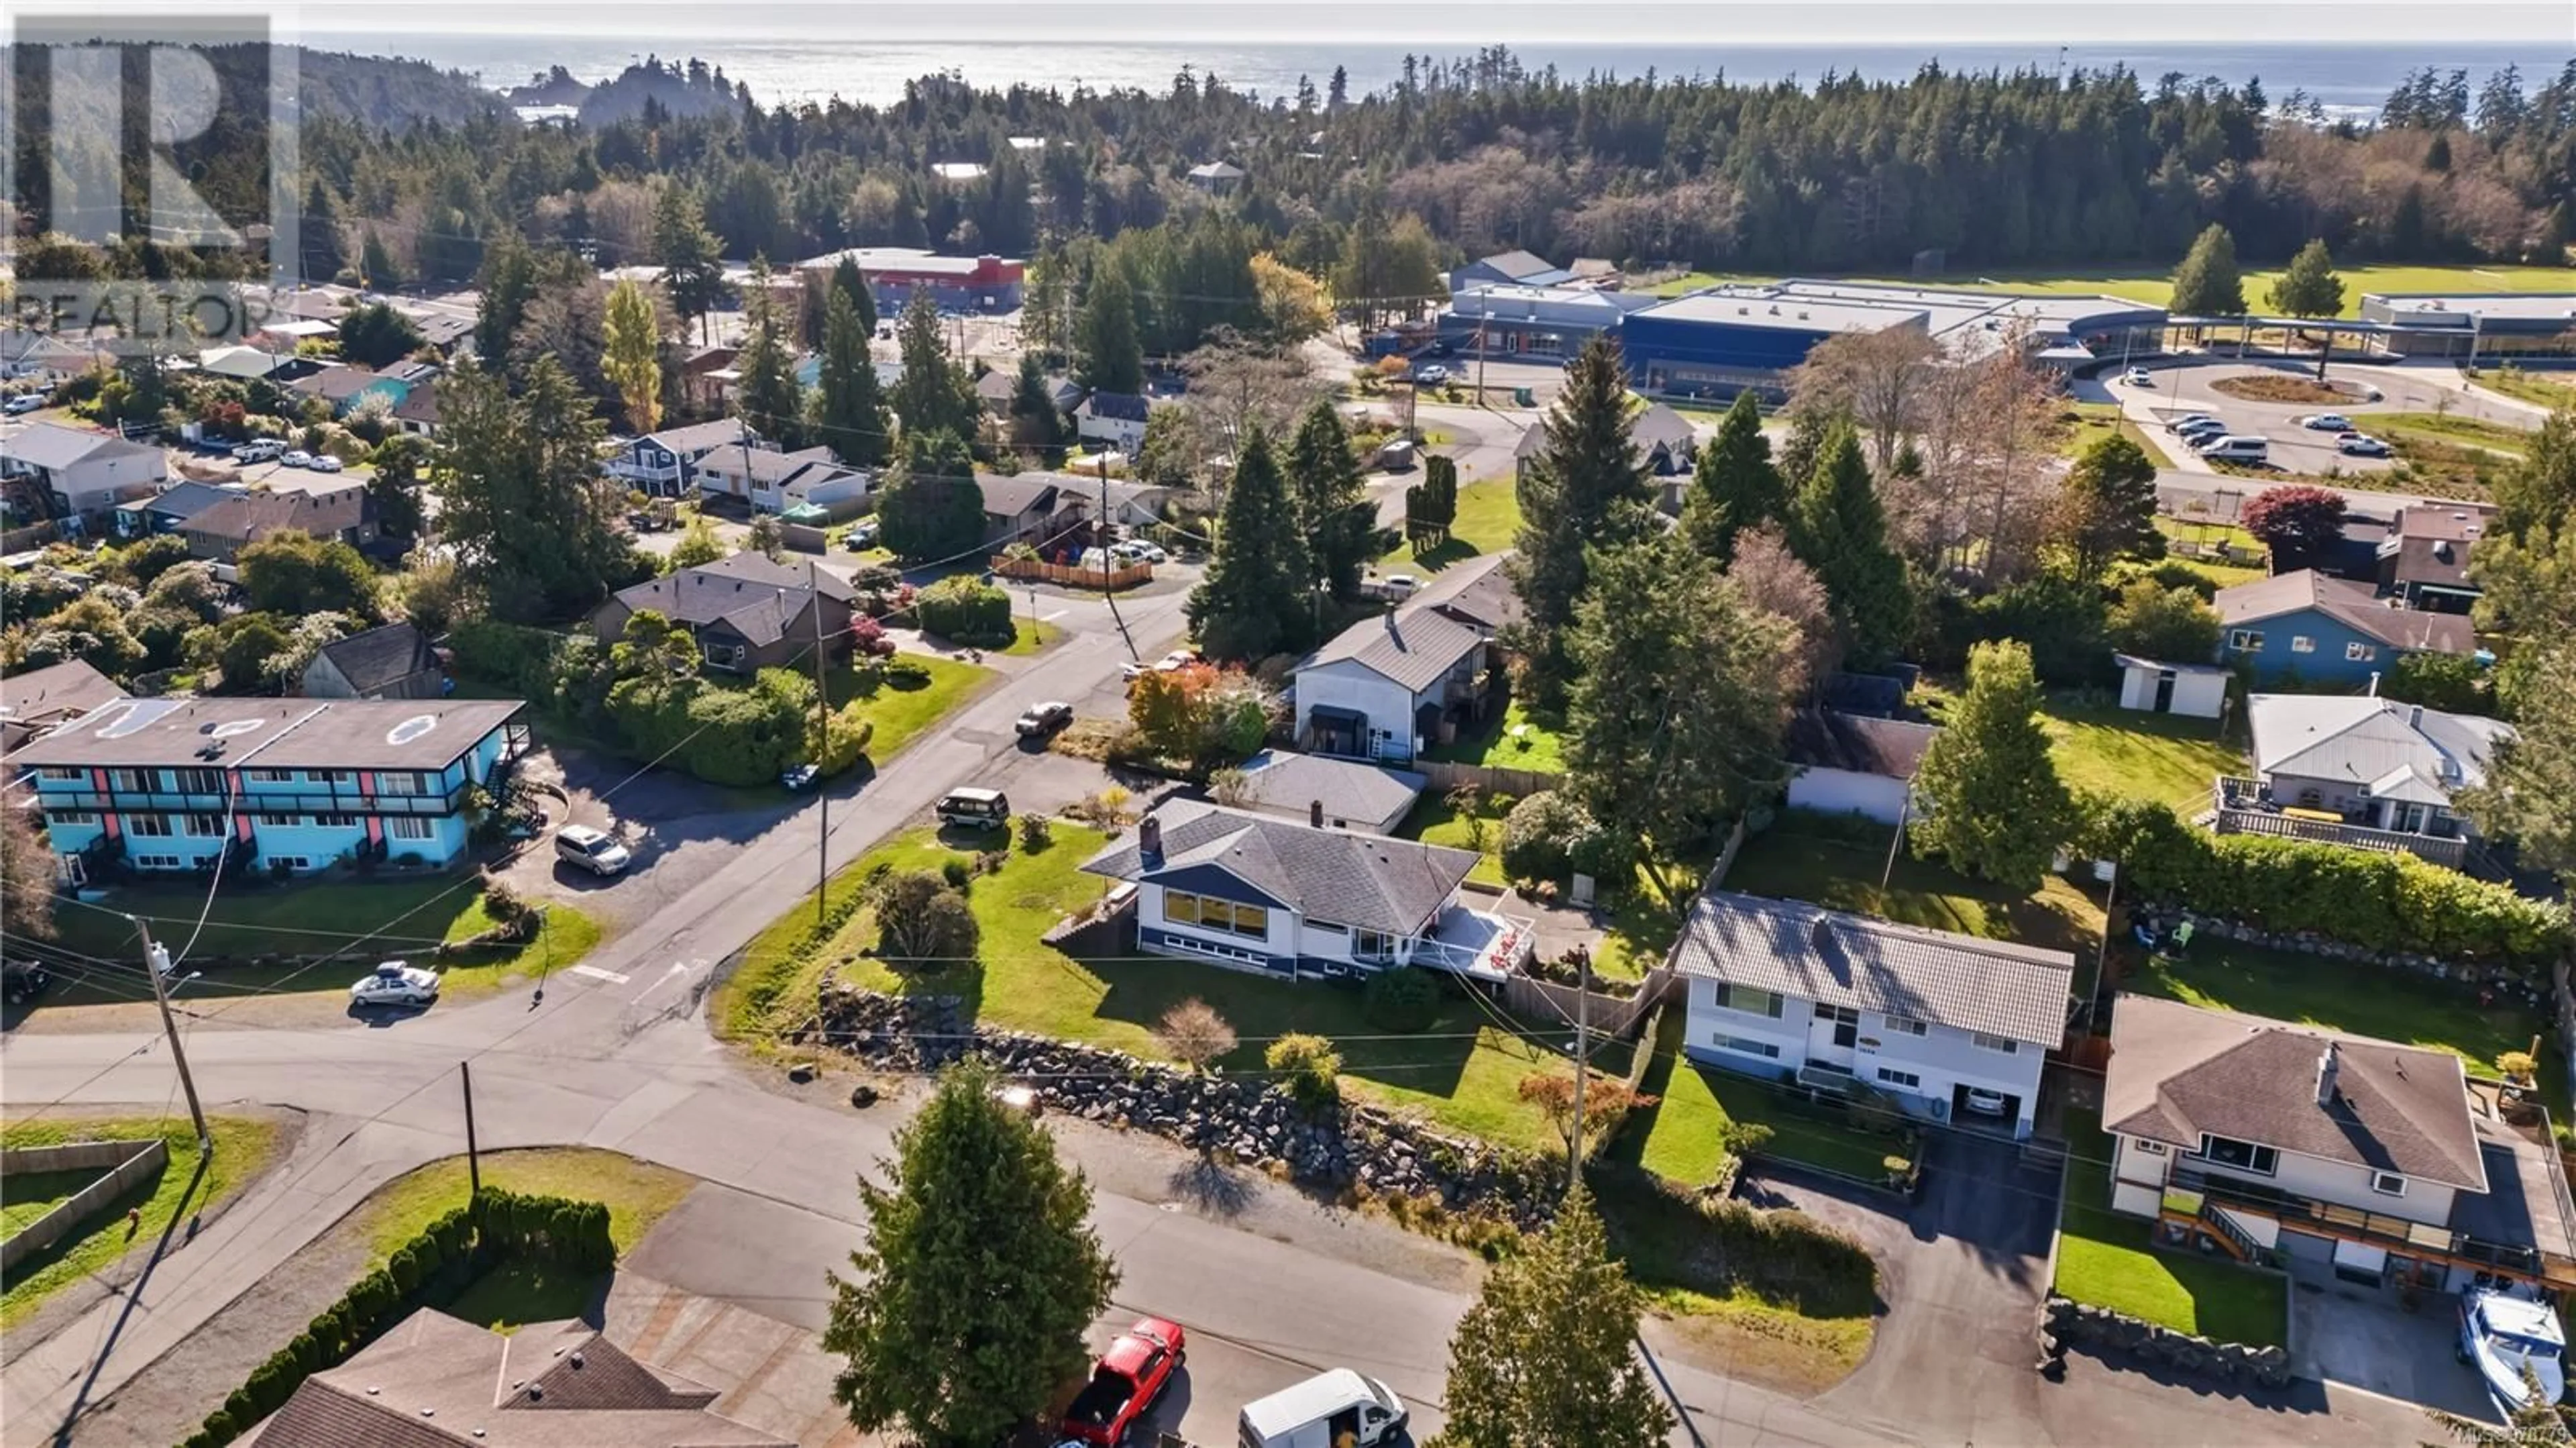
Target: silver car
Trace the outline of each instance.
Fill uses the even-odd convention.
[[[555,848],[558,858],[604,877],[618,875],[632,863],[632,855],[628,848],[601,830],[584,825],[570,824],[559,829],[555,837]]]
[[[442,978],[436,973],[425,968],[410,967],[404,961],[388,961],[378,965],[373,972],[354,983],[350,991],[353,1004],[363,1006],[386,1005],[425,1006],[435,1002],[439,994]]]

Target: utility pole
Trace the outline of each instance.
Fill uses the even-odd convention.
[[[211,1154],[211,1139],[170,1003],[168,977],[173,965],[166,949],[152,940],[148,927],[141,918],[129,915],[144,944],[147,968],[153,987],[157,1005],[196,1132],[202,1160]]]
[[[814,622],[813,667],[817,692],[816,755],[828,753],[830,718],[821,605],[824,599],[819,580],[819,564],[809,561],[809,584]],[[811,760],[818,771],[814,784],[818,799],[816,929],[819,935],[828,917],[828,787],[820,769],[822,758]]]
[[[469,1177],[469,1205],[479,1204],[480,1183],[479,1176],[479,1152],[470,1075],[470,1061],[462,1061],[460,1065],[460,1080],[463,1092],[466,1131],[468,1143]]]
[[[1590,993],[1590,962],[1588,953],[1577,952],[1578,992],[1575,1087],[1573,1126],[1569,1148],[1569,1177],[1567,1189],[1570,1194],[1580,1182],[1587,1083],[1589,1041],[1588,1028],[1588,1008]]]
[[[1900,814],[1883,867],[1880,888],[1882,895],[1888,888],[1897,854],[1903,843],[1906,826],[1909,821],[1912,785],[1910,776],[1906,782],[1906,790],[1900,802]]]
[[[1106,529],[1109,518],[1108,484],[1109,480],[1107,455],[1104,451],[1096,460],[1099,480],[1099,516],[1094,535],[1101,550],[1104,600],[1112,613],[1113,621],[1130,651],[1131,659],[1139,657],[1119,611],[1115,590],[1110,585],[1110,563],[1106,542]]]

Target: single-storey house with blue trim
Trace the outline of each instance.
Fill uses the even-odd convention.
[[[2393,599],[2381,599],[2370,586],[2305,569],[2217,591],[2213,603],[2222,623],[2222,662],[2250,666],[2258,679],[2272,681],[2288,678],[2359,688],[2408,653],[2469,654],[2476,649],[2474,630],[2467,616],[2406,609]]]

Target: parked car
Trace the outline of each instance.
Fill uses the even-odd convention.
[[[2168,421],[2166,427],[2169,433],[2179,434],[2196,427],[2209,426],[2223,426],[2221,420],[2208,413],[2191,413]]]
[[[2226,435],[2227,429],[2225,423],[2213,418],[2202,418],[2175,425],[2171,430],[2187,443],[2213,436]]]
[[[935,814],[942,824],[970,828],[992,828],[1007,823],[1011,813],[1007,795],[999,790],[977,787],[959,787],[948,792],[937,804]]]
[[[2528,1367],[2546,1401],[2555,1403],[2563,1396],[2565,1336],[2554,1311],[2548,1305],[2509,1289],[2477,1288],[2460,1295],[2457,1352],[2459,1359],[2477,1370],[2495,1408],[2508,1419],[2526,1403],[2524,1369]]]
[[[277,460],[285,453],[285,445],[277,439],[262,438],[250,441],[235,447],[231,453],[233,460],[240,463],[252,464]]]
[[[1965,1092],[1964,1105],[1970,1113],[1992,1117],[2000,1117],[2006,1114],[2007,1108],[2006,1098],[2002,1093],[1982,1088],[1970,1088]]]
[[[601,830],[586,825],[568,824],[557,830],[555,848],[558,858],[604,877],[618,875],[632,863],[632,854],[625,846]]]
[[[45,398],[37,394],[29,393],[10,397],[5,404],[0,404],[0,411],[10,415],[22,414],[41,409],[45,404]]]
[[[2123,373],[2122,382],[2133,387],[2152,388],[2154,384],[2151,374],[2144,367],[2130,367]]]
[[[345,466],[339,458],[328,454],[316,454],[312,457],[310,465],[313,470],[325,473],[338,473],[343,471]]]
[[[2362,433],[2354,432],[2342,435],[2337,441],[2337,449],[2341,454],[2369,457],[2388,457],[2392,451],[2390,445],[2384,441]]]
[[[285,451],[279,459],[281,465],[291,468],[309,468],[314,460],[312,454],[300,449]]]
[[[2194,450],[2200,455],[2215,461],[2262,462],[2268,460],[2268,441],[2261,436],[2221,434],[2195,443]]]
[[[1157,672],[1172,672],[1201,663],[1201,657],[1192,650],[1186,649],[1179,649],[1170,652],[1157,661],[1154,667]]]
[[[1061,1430],[1068,1442],[1113,1448],[1123,1442],[1165,1390],[1185,1358],[1185,1332],[1176,1322],[1145,1316],[1119,1336],[1098,1359],[1091,1378],[1067,1410]]]
[[[403,1005],[423,1006],[436,1002],[442,981],[437,973],[423,968],[410,967],[404,961],[389,961],[380,964],[369,974],[352,985],[350,992],[353,1003],[360,1006]]]
[[[1124,562],[1144,562],[1158,564],[1168,562],[1168,552],[1158,545],[1146,541],[1133,539],[1112,545],[1108,552],[1113,559]]]
[[[2302,425],[2310,430],[2340,433],[2355,431],[2351,421],[2343,415],[2334,413],[2319,413],[2302,418]]]
[[[780,774],[780,784],[790,792],[803,792],[812,788],[819,778],[819,767],[811,762],[794,765]]]
[[[1385,1384],[1346,1368],[1337,1368],[1245,1405],[1238,1420],[1238,1448],[1333,1448],[1346,1442],[1365,1448],[1393,1442],[1403,1430],[1408,1415],[1398,1396]]]
[[[880,524],[873,519],[854,524],[843,537],[843,547],[850,551],[864,551],[876,546],[881,535]]]
[[[1043,738],[1070,724],[1074,716],[1073,705],[1060,701],[1049,701],[1035,704],[1027,708],[1016,722],[1015,729],[1021,738]]]
[[[1443,365],[1435,363],[1418,367],[1414,373],[1414,379],[1419,385],[1437,386],[1447,382],[1449,375],[1449,369]]]

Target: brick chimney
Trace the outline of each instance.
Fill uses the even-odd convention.
[[[1148,815],[1138,823],[1138,848],[1141,861],[1149,865],[1158,865],[1162,854],[1161,826],[1158,818]]]
[[[2319,1108],[2331,1108],[2339,1096],[2337,1082],[2339,1064],[2338,1044],[2329,1039],[2319,1059],[2316,1098]]]

